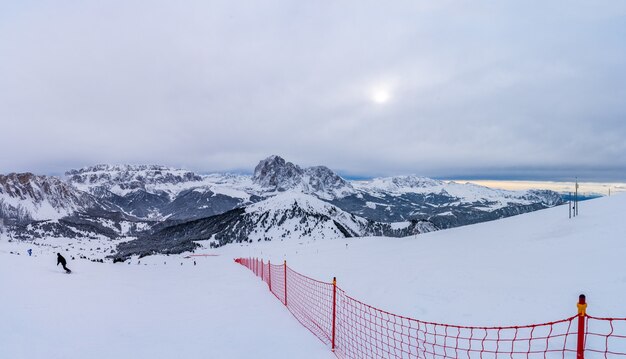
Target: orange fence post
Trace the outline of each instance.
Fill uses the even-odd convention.
[[[335,347],[335,343],[336,323],[336,277],[334,277],[333,280],[333,299],[332,320],[332,345],[331,349],[334,353]]]
[[[577,359],[584,359],[584,351],[585,329],[586,310],[587,306],[585,294],[581,294],[579,297],[579,301],[577,305],[578,311],[578,319],[577,354]]]
[[[284,303],[286,307],[287,305],[287,264],[285,259],[284,261]]]
[[[272,291],[271,286],[272,288],[271,275],[271,260],[268,260],[268,273],[269,289],[271,293]]]

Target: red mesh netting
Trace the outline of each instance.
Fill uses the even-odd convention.
[[[330,344],[332,339],[332,310],[333,306],[332,299],[333,284],[318,281],[299,274],[287,268],[287,281],[288,309],[296,318],[300,323],[308,329],[326,344]]]
[[[557,321],[533,325],[500,327],[470,327],[426,322],[393,314],[373,307],[351,297],[332,283],[322,282],[297,273],[285,265],[271,265],[260,260],[249,258],[239,258],[234,261],[247,267],[268,284],[271,291],[287,308],[300,323],[326,344],[334,348],[334,353],[340,358],[577,358],[579,315]],[[626,357],[626,318],[598,318],[585,315],[584,355],[590,358]]]
[[[561,321],[536,325],[513,327],[467,327],[425,322],[392,314],[372,307],[350,297],[342,291],[337,300],[337,314],[336,349],[339,356],[350,358],[374,357],[379,358],[535,358],[553,357],[555,354],[576,353],[576,326],[571,323],[577,317],[572,317]]]
[[[622,358],[626,357],[626,318],[599,318],[587,315],[586,317],[585,354],[588,357],[611,358],[618,357]]]

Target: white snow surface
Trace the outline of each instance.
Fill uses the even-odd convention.
[[[5,190],[0,184],[0,212],[17,214],[18,217],[29,217],[35,220],[58,219],[68,215],[80,209],[81,193],[54,176],[37,176],[30,174],[21,174],[21,175],[12,174],[5,178],[8,190]],[[21,182],[21,180],[26,180],[26,182]],[[23,179],[18,178],[20,175]]]
[[[252,277],[247,269],[235,264],[231,258],[223,256],[186,259],[180,256],[158,256],[142,259],[138,266],[136,258],[132,264],[93,263],[85,260],[68,260],[68,266],[74,272],[67,276],[56,262],[56,255],[45,247],[36,247],[33,257],[26,256],[27,245],[10,243],[3,239],[0,243],[0,286],[2,290],[0,312],[0,358],[22,359],[45,358],[55,359],[168,358],[333,358],[332,354],[270,294],[262,282]],[[19,256],[8,252],[18,250]]]
[[[360,233],[363,226],[367,225],[367,220],[344,211],[333,205],[310,195],[294,192],[283,192],[260,202],[255,203],[245,208],[245,212],[253,216],[257,227],[248,237],[253,241],[263,240],[267,238],[275,240],[301,238],[305,237],[315,239],[315,235],[321,238],[340,238],[345,236],[337,228],[333,221],[334,220],[349,228],[356,233]],[[297,216],[290,218],[289,213],[295,210],[301,210],[312,216],[324,215],[331,220],[326,220],[311,218],[302,223],[303,217]]]
[[[4,193],[0,193],[0,208],[3,208],[7,213],[12,209],[19,212],[27,214],[34,220],[59,219],[73,213],[77,208],[73,203],[69,202],[65,203],[65,207],[54,207],[49,200],[45,198],[37,202],[31,198],[22,198],[12,197]]]
[[[269,242],[247,247],[232,245],[217,249],[222,255],[234,257],[243,256],[261,257],[279,263],[286,259],[291,268],[310,277],[329,282],[336,276],[340,287],[350,295],[369,304],[394,313],[428,321],[453,324],[494,326],[539,323],[565,318],[576,314],[576,302],[580,293],[587,294],[590,315],[616,317],[626,317],[626,273],[624,266],[626,255],[626,194],[581,202],[579,217],[568,219],[568,207],[561,206],[499,220],[402,238],[369,237],[332,240]]]
[[[216,249],[203,249],[196,252],[216,254],[220,256],[196,258],[197,266],[183,256],[157,256],[131,260],[131,264],[94,263],[84,260],[70,260],[68,266],[76,272],[66,276],[56,264],[54,253],[60,249],[77,250],[61,243],[59,248],[35,246],[36,257],[27,257],[24,252],[30,244],[0,240],[0,287],[2,292],[0,313],[0,358],[98,358],[123,357],[152,358],[240,358],[244,357],[301,358],[331,358],[331,351],[296,321],[260,280],[243,267],[233,263],[232,258],[254,256],[280,263],[284,258],[292,269],[319,280],[329,281],[336,275],[340,287],[349,295],[381,309],[422,320],[463,325],[509,325],[539,323],[566,318],[575,314],[578,294],[585,293],[589,304],[588,313],[595,316],[626,317],[626,274],[624,270],[626,221],[626,194],[581,202],[579,217],[568,219],[568,207],[562,206],[490,222],[402,238],[377,237],[325,240],[315,239],[235,244]]]

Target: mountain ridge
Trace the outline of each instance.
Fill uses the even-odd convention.
[[[108,238],[122,238],[126,236],[146,238],[170,227],[180,228],[190,226],[177,232],[181,240],[190,238],[198,221],[206,220],[212,232],[221,236],[217,245],[240,241],[284,237],[295,232],[293,224],[288,229],[284,221],[275,220],[269,228],[257,220],[256,212],[302,222],[308,230],[307,235],[329,236],[331,232],[338,237],[372,235],[402,236],[486,221],[550,207],[561,204],[560,195],[551,191],[505,191],[469,184],[442,181],[414,175],[375,178],[371,180],[348,181],[325,166],[301,167],[275,155],[259,161],[252,175],[220,174],[198,174],[191,171],[159,165],[97,165],[67,171],[65,180],[56,177],[19,174],[0,177],[0,226],[8,227],[20,238],[55,236],[104,236]],[[254,229],[277,233],[256,238]],[[296,206],[283,208],[285,198],[294,199]],[[172,250],[175,239],[168,245],[163,245],[163,250]],[[46,213],[39,208],[55,208],[54,213]],[[237,225],[228,221],[236,219],[247,225]],[[28,183],[39,183],[35,188]],[[216,221],[225,221],[221,226]]]

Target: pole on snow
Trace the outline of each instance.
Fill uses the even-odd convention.
[[[333,280],[333,299],[332,320],[332,346],[331,348],[334,353],[335,347],[335,343],[336,323],[336,277],[334,277]]]
[[[577,347],[577,359],[584,359],[584,350],[585,328],[586,310],[587,306],[585,294],[581,294],[579,297],[579,302],[577,303],[578,313],[578,324]]]

